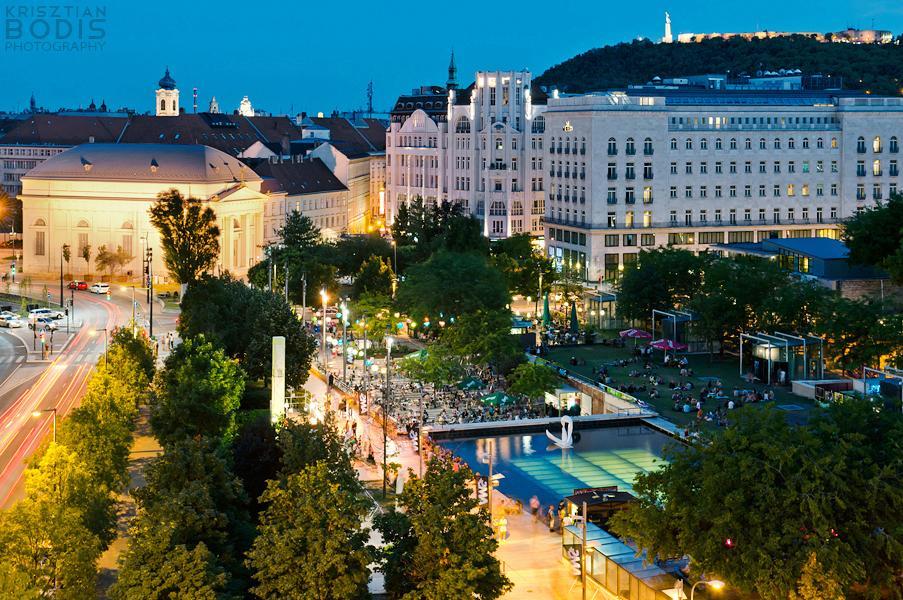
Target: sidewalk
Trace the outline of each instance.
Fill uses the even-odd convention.
[[[129,459],[129,484],[119,495],[117,509],[117,537],[101,556],[98,562],[99,575],[97,588],[98,598],[107,598],[106,591],[115,580],[118,569],[118,560],[128,543],[128,530],[136,514],[136,505],[131,491],[145,484],[144,471],[148,463],[162,453],[162,448],[152,435],[149,423],[149,408],[145,404],[139,408],[139,415]]]

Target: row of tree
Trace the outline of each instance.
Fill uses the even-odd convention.
[[[116,515],[116,495],[128,479],[128,461],[138,404],[146,400],[153,371],[153,355],[148,339],[130,328],[121,328],[113,332],[106,355],[90,375],[81,405],[59,422],[56,439],[43,446],[35,455],[25,473],[26,497],[0,516],[0,596],[12,598],[86,598],[95,595],[97,559],[115,537]]]
[[[819,284],[795,279],[776,262],[748,256],[726,258],[711,254],[697,255],[684,250],[667,248],[641,252],[636,263],[625,270],[617,285],[619,316],[649,323],[653,309],[669,311],[675,308],[692,312],[696,316],[695,329],[713,347],[717,344],[722,350],[743,331],[766,331],[779,330],[824,336],[829,363],[843,370],[857,370],[864,364],[876,364],[880,357],[890,357],[891,362],[903,362],[903,313],[895,299],[866,298],[857,300],[844,298]]]

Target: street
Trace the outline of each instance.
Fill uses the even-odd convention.
[[[22,477],[27,459],[48,435],[52,435],[55,416],[60,419],[77,406],[84,392],[90,372],[104,351],[105,338],[115,327],[126,324],[132,316],[131,294],[114,288],[110,302],[105,295],[95,295],[85,291],[75,291],[75,321],[82,326],[73,330],[67,344],[65,320],[61,321],[60,329],[55,334],[54,346],[55,352],[47,361],[40,360],[40,352],[34,353],[27,341],[34,336],[27,328],[14,330],[0,329],[0,507],[5,508],[22,497],[24,490]],[[159,334],[173,328],[174,316],[161,314],[159,319],[155,318],[155,333]],[[146,310],[146,305],[140,297],[139,304]],[[66,290],[66,299],[72,295]]]

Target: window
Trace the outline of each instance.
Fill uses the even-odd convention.
[[[676,139],[673,137],[670,141],[670,149],[676,151],[678,148],[678,143]]]
[[[537,116],[533,121],[531,128],[532,134],[540,134],[544,133],[545,129],[545,121],[543,116]],[[469,121],[467,126],[469,127]],[[466,118],[465,116],[461,118]],[[469,128],[468,132],[469,134]]]
[[[872,174],[875,176],[880,176],[882,175],[881,164],[880,160],[877,159],[873,161],[872,168]]]
[[[471,133],[471,127],[470,120],[466,116],[462,116],[457,119],[456,124],[456,133],[468,134]],[[534,133],[536,133],[535,128],[536,124],[534,121]],[[543,117],[538,117],[541,119]]]
[[[607,152],[609,156],[617,155],[617,143],[615,138],[609,138],[608,143],[608,150]]]
[[[646,137],[644,141],[644,155],[650,156],[653,155],[653,144],[651,138]]]
[[[708,143],[706,138],[702,138],[700,141],[700,149],[703,150],[707,150],[708,148]]]
[[[872,143],[872,149],[874,153],[878,153],[882,152],[882,147],[881,140],[880,136],[875,136]]]
[[[625,189],[625,204],[635,204],[635,191],[633,187],[629,187]]]
[[[640,238],[640,242],[642,246],[651,246],[655,245],[655,234],[641,234]]]
[[[767,148],[767,144],[765,138],[760,138],[759,143],[759,149],[762,150],[766,150]]]
[[[723,148],[722,143],[722,139],[720,138],[716,138],[715,143],[715,149],[718,150],[722,150]]]
[[[894,153],[898,153],[899,149],[898,140],[896,136],[892,136],[889,141],[889,152]]]
[[[643,176],[644,180],[653,180],[653,168],[652,163],[644,163],[643,170]]]
[[[865,153],[866,149],[865,141],[864,137],[861,136],[857,138],[857,153]]]
[[[745,149],[747,150],[751,150],[752,148],[752,141],[750,138],[746,138],[744,144]]]
[[[653,188],[650,186],[644,186],[643,191],[643,204],[651,204],[653,201]]]
[[[731,138],[729,146],[730,150],[736,150],[737,148],[737,139],[735,138]]]
[[[607,204],[617,204],[617,190],[613,187],[609,187],[607,191]]]
[[[693,143],[692,139],[688,138],[687,138],[685,142],[685,149],[688,150],[692,150],[693,148]]]
[[[604,243],[605,247],[619,247],[619,235],[615,234],[608,234],[604,236]]]
[[[608,228],[615,228],[617,227],[616,218],[616,213],[612,212],[608,212],[607,217],[607,224]]]
[[[634,139],[632,138],[627,138],[625,145],[625,153],[628,155],[633,155],[636,153]]]
[[[677,167],[677,163],[675,162],[671,162],[670,165],[670,174],[672,175],[676,175],[678,174]]]
[[[819,149],[823,149],[824,147],[824,142],[823,138],[819,137],[816,141],[816,148]]]
[[[35,256],[45,256],[45,231],[35,231],[35,241],[34,250]]]
[[[616,180],[617,176],[616,163],[608,163],[607,172],[607,180]]]

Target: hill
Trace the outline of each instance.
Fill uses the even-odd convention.
[[[591,50],[552,67],[535,80],[538,84],[558,87],[560,91],[572,93],[624,88],[629,84],[643,84],[655,76],[671,77],[711,73],[753,74],[758,70],[800,69],[807,74],[842,76],[844,89],[868,90],[877,95],[900,95],[903,78],[903,46],[892,44],[821,43],[803,36],[781,38],[746,40],[737,38],[728,40],[716,39],[693,43],[656,44],[646,40],[608,46]]]

